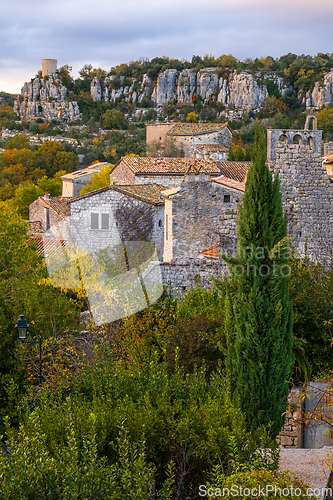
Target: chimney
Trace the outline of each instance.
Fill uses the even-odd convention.
[[[47,191],[44,195],[44,199],[48,200],[50,197],[49,193]]]

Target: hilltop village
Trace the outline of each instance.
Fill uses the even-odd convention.
[[[233,127],[233,118],[248,116],[250,126],[254,119],[269,102],[278,102],[283,105],[283,98],[290,94],[291,88],[286,79],[271,71],[261,69],[261,77],[234,69],[224,73],[215,68],[189,69],[164,69],[153,82],[151,71],[142,74],[139,80],[123,77],[115,90],[116,74],[101,79],[101,72],[93,76],[92,68],[85,67],[82,75],[92,73],[89,90],[91,102],[98,106],[117,105],[123,97],[128,104],[131,114],[108,109],[105,114],[113,119],[110,133],[125,137],[125,120],[143,120],[150,108],[141,106],[148,100],[158,120],[141,123],[145,130],[145,152],[138,154],[131,149],[112,164],[112,145],[102,137],[106,130],[98,129],[93,141],[103,152],[98,161],[87,164],[89,155],[80,153],[77,158],[81,165],[79,169],[68,168],[57,181],[62,183],[62,196],[42,195],[30,204],[29,215],[30,241],[37,241],[40,253],[45,255],[45,248],[65,248],[69,242],[80,245],[91,253],[114,247],[118,242],[147,240],[155,247],[154,259],[160,264],[163,283],[171,283],[175,289],[189,289],[196,282],[208,287],[211,276],[220,277],[226,270],[219,257],[223,253],[234,253],[237,245],[235,229],[238,207],[244,192],[247,172],[251,164],[249,150]],[[333,102],[332,85],[333,72],[329,69],[322,80],[297,99],[303,106],[304,128],[282,128],[267,127],[267,160],[273,174],[279,173],[284,208],[288,221],[288,232],[297,251],[303,255],[306,247],[311,260],[325,262],[332,237],[330,232],[333,167],[333,142],[323,143],[322,131],[317,128],[318,109]],[[57,60],[43,59],[41,73],[25,85],[14,103],[14,109],[23,124],[39,119],[39,129],[46,129],[56,120],[64,128],[83,119],[82,106],[70,89],[68,68],[57,68]],[[112,169],[109,178],[100,188],[81,195],[82,190],[104,167]],[[213,121],[198,121],[196,102],[208,105],[214,103],[220,110]],[[185,121],[176,121],[177,113],[170,121],[164,112],[173,103],[180,110],[192,105]],[[77,148],[77,139],[62,138],[69,144],[58,155],[73,155]],[[52,136],[42,140],[47,150],[53,143]],[[281,100],[271,95],[272,84]]]

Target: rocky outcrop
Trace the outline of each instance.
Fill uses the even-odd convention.
[[[14,103],[14,110],[21,120],[25,120],[29,121],[37,118],[41,118],[48,122],[54,119],[58,120],[64,123],[74,121],[80,119],[81,115],[77,102],[73,101],[67,101],[67,91],[66,87],[62,85],[56,77],[51,76],[45,79],[43,78],[36,78],[30,82],[24,83],[21,94]]]
[[[170,102],[180,104],[191,104],[199,95],[205,104],[210,100],[220,102],[227,108],[248,110],[260,108],[268,95],[267,87],[264,83],[260,83],[261,76],[244,72],[240,73],[232,72],[226,78],[220,77],[218,68],[204,68],[197,72],[192,69],[187,69],[180,72],[175,69],[168,69],[161,73],[154,84],[148,76],[144,74],[141,84],[134,79],[130,87],[121,85],[115,90],[112,81],[114,77],[108,77],[103,82],[95,78],[91,84],[91,96],[96,101],[105,100],[106,102],[113,101],[123,95],[126,102],[139,103],[146,98],[151,100],[156,108],[164,106]],[[277,84],[282,94],[287,90],[282,78],[273,75],[265,75]]]
[[[306,95],[306,109],[314,108],[318,111],[323,105],[327,105],[333,102],[333,69],[331,69],[329,73],[326,73],[323,79],[323,82],[316,82],[312,91],[308,91]]]

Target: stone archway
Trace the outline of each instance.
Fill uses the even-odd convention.
[[[281,144],[283,143],[287,145],[288,141],[287,136],[284,134],[282,134],[279,138],[278,142]]]
[[[306,119],[306,123],[305,124],[304,130],[317,130],[317,118],[313,115],[308,115]],[[312,124],[312,129],[311,127]]]
[[[301,145],[302,143],[302,138],[300,134],[295,134],[293,137],[293,144],[297,144]]]

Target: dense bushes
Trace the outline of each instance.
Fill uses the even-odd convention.
[[[6,498],[48,498],[52,491],[54,498],[96,498],[114,485],[117,471],[119,479],[117,487],[126,482],[133,498],[148,498],[141,495],[135,496],[135,489],[144,484],[149,492],[153,484],[159,492],[166,482],[172,468],[176,487],[182,491],[194,492],[207,478],[207,472],[220,462],[226,471],[230,466],[229,453],[231,438],[237,447],[240,458],[244,463],[254,463],[257,448],[264,448],[271,445],[263,429],[247,434],[244,419],[239,410],[231,405],[225,393],[225,382],[220,370],[213,373],[209,385],[206,380],[204,370],[194,372],[191,376],[184,377],[182,370],[176,367],[174,374],[168,375],[165,364],[153,362],[142,370],[138,364],[129,366],[122,362],[117,362],[105,352],[101,352],[95,363],[85,368],[76,380],[70,396],[64,400],[60,391],[53,396],[45,389],[41,392],[38,404],[32,413],[27,407],[20,429],[16,431],[7,427],[7,445],[10,450],[10,459],[3,459],[0,468],[7,494]],[[265,465],[271,469],[276,466],[277,453],[275,449],[272,461]],[[264,456],[259,467],[266,463]],[[67,490],[72,497],[63,495]]]

